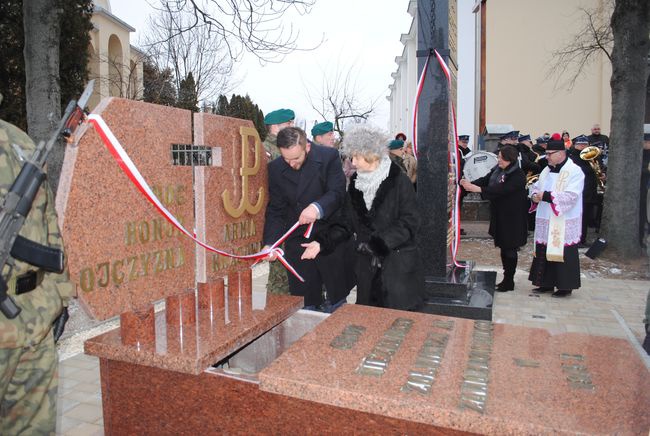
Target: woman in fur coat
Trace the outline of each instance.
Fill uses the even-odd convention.
[[[388,138],[380,132],[366,126],[361,126],[346,132],[343,144],[343,152],[350,157],[357,171],[351,179],[348,189],[356,238],[356,252],[357,304],[405,310],[416,310],[421,306],[423,299],[423,285],[422,270],[415,238],[420,222],[413,185],[406,174],[389,159],[388,152]]]

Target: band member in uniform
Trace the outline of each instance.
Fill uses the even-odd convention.
[[[469,141],[469,135],[458,135],[458,141],[459,151],[461,155],[459,165],[460,163],[460,172],[462,178],[463,171],[465,164],[465,159],[468,154],[472,152],[468,145]],[[463,200],[467,196],[467,192],[461,185],[457,188],[461,190],[459,201],[459,210],[462,210]],[[461,236],[466,234],[465,230],[461,227],[460,232]]]
[[[519,131],[511,131],[502,135],[499,139],[498,148],[502,147],[504,145],[511,145],[516,147],[518,142]]]
[[[572,294],[572,290],[580,288],[580,268],[577,245],[580,241],[582,222],[582,195],[584,184],[584,175],[581,169],[568,158],[564,142],[559,134],[554,134],[548,144],[546,154],[548,165],[541,173],[538,182],[531,187],[531,200],[537,204],[535,238],[535,252],[528,279],[537,287],[534,291],[540,293],[549,292],[557,288],[552,297],[565,297]]]
[[[573,139],[574,145],[569,153],[570,157],[575,164],[579,166],[585,176],[583,194],[582,234],[579,245],[583,247],[587,247],[587,237],[588,227],[592,225],[595,210],[598,202],[597,187],[597,178],[594,169],[587,160],[581,159],[581,151],[589,144],[586,136],[581,135]]]
[[[459,151],[461,155],[461,158],[464,159],[471,151],[471,150],[468,145],[469,141],[469,135],[459,135],[458,137],[458,141]]]

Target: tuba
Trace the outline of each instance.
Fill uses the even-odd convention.
[[[597,180],[597,189],[598,193],[604,193],[605,187],[605,182],[601,179],[602,171],[600,165],[597,159],[601,154],[601,149],[595,146],[588,146],[583,149],[580,153],[580,158],[588,162],[592,168],[596,176]]]

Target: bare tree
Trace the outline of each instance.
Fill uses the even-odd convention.
[[[606,56],[612,64],[612,75],[610,79],[612,94],[612,109],[607,181],[607,189],[605,193],[602,226],[602,234],[608,242],[607,255],[617,259],[630,259],[640,255],[639,224],[641,162],[646,89],[648,77],[648,58],[650,47],[650,0],[608,0],[602,8],[589,9],[581,8],[584,17],[583,25],[568,44],[555,52],[550,70],[555,76],[557,85],[560,79],[565,79],[564,85],[571,88],[598,54]]]
[[[303,83],[305,93],[313,109],[325,120],[333,121],[335,131],[343,138],[345,125],[347,121],[358,122],[366,121],[374,111],[379,97],[372,99],[363,99],[361,95],[362,91],[358,85],[354,66],[343,70],[338,64],[334,71],[330,74],[321,68],[321,82],[319,86]]]
[[[611,61],[611,54],[613,42],[613,36],[610,21],[614,7],[614,0],[605,0],[603,3],[591,8],[585,7],[579,7],[577,11],[580,17],[580,25],[575,33],[565,45],[559,49],[552,52],[552,57],[547,70],[547,76],[555,81],[556,89],[564,88],[569,90],[573,88],[578,79],[584,75],[587,69],[599,56],[604,55]]]
[[[282,22],[289,11],[294,11],[301,15],[308,13],[317,0],[174,0],[172,1],[161,1],[158,9],[174,13],[189,13],[190,18],[183,27],[177,27],[176,32],[167,36],[170,38],[205,24],[210,35],[224,42],[231,59],[236,60],[246,51],[254,55],[262,62],[279,62],[288,54],[299,49],[297,42],[300,33],[294,31],[293,26],[286,27]]]
[[[609,255],[618,258],[634,258],[641,254],[639,235],[640,184],[643,143],[643,129],[650,46],[650,0],[617,0],[611,20],[612,33],[614,41],[611,58],[612,64],[612,75],[610,81],[612,92],[612,108],[607,190],[605,196],[603,214],[603,233],[609,244]]]
[[[156,15],[150,18],[148,29],[145,39],[145,45],[148,49],[148,57],[162,70],[169,68],[173,71],[176,90],[177,94],[182,81],[191,73],[195,82],[195,94],[203,101],[209,101],[221,94],[227,93],[232,87],[231,80],[233,60],[230,56],[223,40],[211,34],[209,25],[201,23],[192,26],[193,15],[183,10],[179,11],[173,9],[173,2],[169,2],[161,7]]]
[[[140,83],[139,76],[146,57],[138,53],[135,59],[130,59],[127,65],[121,61],[121,57],[111,57],[103,55],[98,56],[99,63],[107,63],[111,74],[107,75],[101,75],[89,74],[89,79],[95,79],[97,84],[102,83],[107,84],[109,89],[113,90],[112,95],[123,98],[135,100],[143,100],[143,89]]]

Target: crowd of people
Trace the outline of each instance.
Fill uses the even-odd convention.
[[[311,131],[312,140],[300,129],[292,126],[294,114],[291,110],[282,109],[268,114],[265,119],[271,134],[265,143],[271,160],[269,164],[269,201],[264,232],[264,244],[270,246],[296,220],[303,226],[314,223],[314,230],[308,238],[299,230],[285,241],[286,258],[306,281],[301,281],[274,262],[269,279],[268,291],[304,296],[306,308],[331,312],[344,303],[351,289],[357,286],[357,304],[417,311],[423,300],[419,290],[422,271],[415,238],[420,220],[416,204],[417,162],[405,134],[399,132],[393,139],[369,126],[358,126],[347,131],[343,140],[337,145],[331,121],[316,124]],[[609,139],[594,125],[590,136],[580,135],[571,140],[568,132],[541,135],[533,144],[531,136],[512,131],[502,136],[498,145],[497,165],[485,176],[473,181],[462,179],[460,185],[464,195],[470,192],[478,193],[491,204],[490,234],[500,251],[504,277],[495,289],[505,292],[513,290],[519,250],[527,243],[529,231],[534,231],[534,257],[529,277],[537,293],[549,292],[555,297],[566,297],[581,286],[578,248],[588,246],[587,234],[589,227],[597,227],[606,171]],[[471,154],[468,135],[460,135],[457,140],[462,161]]]
[[[273,256],[267,289],[271,292],[303,296],[306,309],[332,312],[342,305],[353,288],[357,287],[357,304],[408,310],[418,310],[423,300],[421,288],[422,270],[415,237],[420,222],[415,197],[416,163],[403,133],[391,140],[380,131],[367,126],[359,126],[348,130],[339,152],[334,146],[333,124],[326,121],[315,125],[311,130],[312,140],[308,140],[305,131],[293,126],[294,111],[281,109],[267,114],[265,121],[271,133],[264,144],[269,157],[280,156],[269,161],[269,201],[266,209],[263,242],[269,248],[296,220],[302,226],[283,242],[286,259],[304,280],[286,272]],[[312,233],[305,237],[305,230],[312,223]]]
[[[580,135],[572,139],[567,131],[551,135],[547,133],[537,138],[534,145],[530,135],[520,135],[518,131],[511,131],[501,136],[498,146],[498,165],[486,176],[475,181],[461,180],[461,186],[466,192],[480,192],[483,199],[490,200],[491,209],[490,234],[494,239],[495,245],[500,248],[504,274],[503,279],[497,286],[498,291],[514,291],[514,273],[516,269],[519,249],[526,244],[528,231],[534,231],[535,249],[529,279],[536,287],[533,291],[537,293],[551,292],[553,297],[566,297],[580,287],[580,271],[578,248],[590,246],[587,240],[588,228],[599,226],[608,152],[609,137],[600,133],[600,126],[595,123],[590,136]]]

